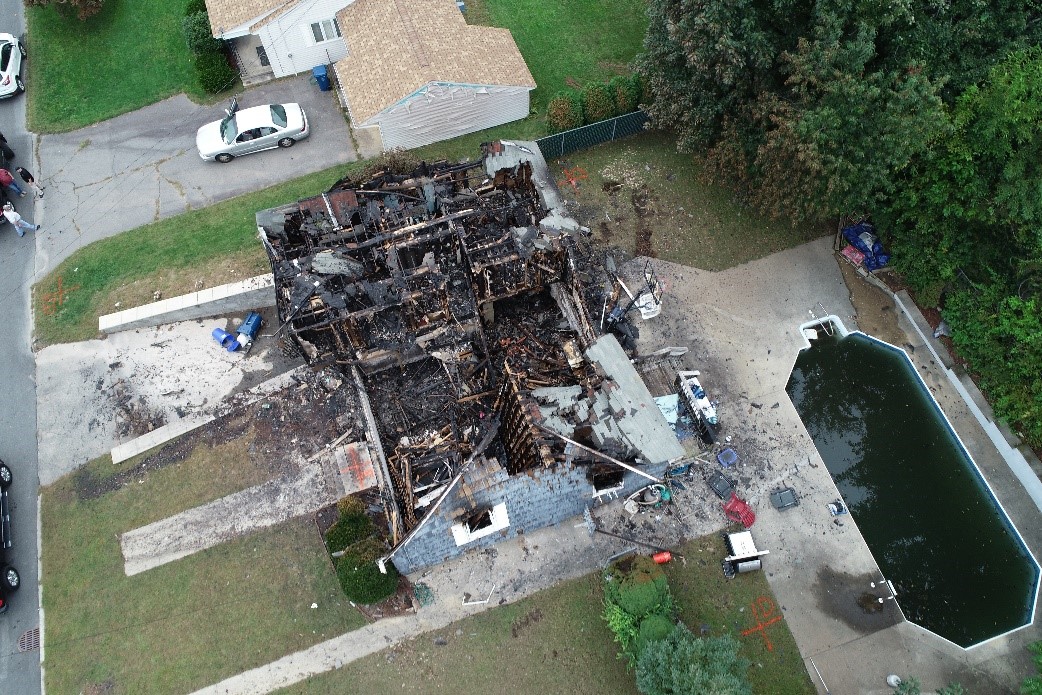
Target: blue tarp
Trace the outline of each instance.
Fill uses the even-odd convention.
[[[890,259],[890,255],[885,251],[876,234],[872,225],[866,222],[844,228],[841,232],[848,242],[864,254],[864,266],[871,271],[885,266]]]

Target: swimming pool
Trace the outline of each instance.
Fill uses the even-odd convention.
[[[844,334],[841,325],[832,337],[820,331],[810,347],[799,354],[786,389],[885,577],[895,585],[899,605],[908,620],[966,649],[1033,622],[1040,568],[903,350],[861,333]]]

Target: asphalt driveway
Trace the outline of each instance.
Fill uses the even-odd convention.
[[[44,136],[40,139],[38,176],[47,193],[37,206],[36,219],[43,227],[37,236],[38,255],[37,274],[46,274],[75,250],[94,241],[158,220],[310,173],[357,159],[349,128],[333,92],[321,92],[305,75],[253,87],[237,97],[241,108],[277,102],[298,102],[306,110],[313,134],[290,149],[277,149],[255,154],[224,164],[201,161],[195,149],[195,132],[202,124],[222,118],[226,102],[200,107],[182,94],[114,119],[68,133]]]

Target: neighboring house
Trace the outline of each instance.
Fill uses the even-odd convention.
[[[529,91],[537,86],[508,29],[468,25],[454,0],[356,0],[336,14],[348,50],[346,57],[340,57],[335,64],[336,76],[345,96],[353,127],[377,129],[384,149],[417,147],[527,117],[530,111]]]
[[[310,71],[316,66],[332,64],[347,55],[348,49],[336,20],[336,13],[349,4],[352,0],[205,0],[213,35],[228,41],[236,57],[244,84]]]

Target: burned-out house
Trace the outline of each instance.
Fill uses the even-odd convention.
[[[378,480],[392,547],[388,557],[405,573],[512,536],[562,521],[601,500],[645,486],[685,453],[617,339],[599,328],[605,290],[586,235],[565,213],[535,144],[497,142],[484,145],[482,159],[473,162],[422,164],[409,173],[379,172],[362,180],[342,180],[322,195],[258,214],[258,225],[273,268],[281,329],[315,368],[336,368],[345,375],[343,388],[357,388],[366,427],[352,436],[364,444]]]

